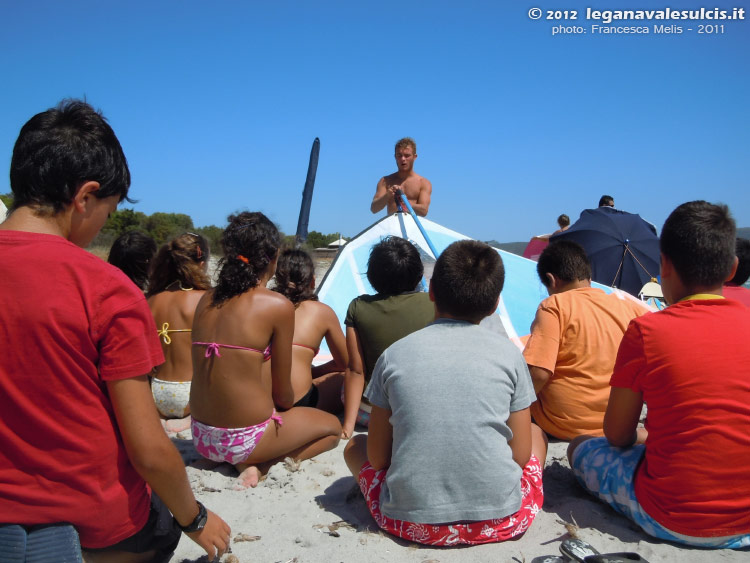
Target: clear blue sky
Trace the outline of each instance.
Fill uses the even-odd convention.
[[[227,214],[239,209],[262,210],[288,233],[295,231],[311,143],[316,136],[322,140],[310,229],[354,235],[376,219],[368,209],[378,178],[395,170],[392,143],[406,134],[418,140],[416,170],[434,183],[430,219],[474,238],[515,241],[553,230],[558,213],[575,217],[606,193],[614,196],[618,208],[639,213],[660,227],[672,208],[686,200],[703,199],[728,203],[740,226],[750,226],[750,20],[724,22],[724,34],[697,35],[698,22],[627,22],[623,25],[669,23],[683,27],[680,35],[551,35],[554,22],[529,19],[529,8],[580,10],[575,24],[590,30],[584,9],[697,8],[701,3],[688,1],[575,0],[366,2],[137,0],[129,1],[3,2],[0,11],[0,99],[0,159],[5,170],[0,191],[10,192],[7,175],[13,143],[24,121],[66,97],[82,97],[103,110],[120,139],[130,163],[136,210],[187,213],[197,225],[224,225]],[[748,0],[715,0],[708,8],[750,7]]]

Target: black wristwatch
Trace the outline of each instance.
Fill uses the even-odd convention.
[[[207,513],[206,509],[204,505],[198,501],[196,501],[199,509],[198,513],[192,522],[186,526],[182,526],[178,524],[183,533],[190,533],[202,530],[205,526],[207,522]]]

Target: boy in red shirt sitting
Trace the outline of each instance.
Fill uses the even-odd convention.
[[[36,526],[64,522],[74,525],[88,561],[161,561],[174,550],[183,532],[207,551],[210,560],[227,550],[230,530],[226,523],[195,500],[180,455],[162,429],[146,375],[163,360],[154,322],[142,292],[118,269],[82,249],[92,241],[121,200],[126,199],[131,177],[120,143],[103,117],[85,102],[69,101],[33,117],[23,126],[13,150],[10,178],[14,201],[8,219],[0,225],[0,338],[4,356],[0,365],[0,523],[18,524],[29,530]]]
[[[647,534],[666,540],[702,547],[737,548],[750,546],[750,395],[750,315],[745,305],[722,296],[722,284],[733,277],[738,263],[735,254],[735,224],[727,207],[696,200],[677,207],[667,219],[660,238],[662,287],[668,308],[632,320],[622,340],[610,384],[612,388],[604,422],[605,438],[580,437],[571,443],[567,455],[578,480],[590,492],[636,522]],[[648,407],[645,429],[636,429],[644,401]]]

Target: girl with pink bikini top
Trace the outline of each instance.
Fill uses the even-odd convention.
[[[205,294],[196,310],[192,335],[192,356],[194,372],[190,400],[194,444],[201,455],[215,461],[231,463],[238,469],[240,485],[255,486],[262,473],[274,462],[288,455],[304,460],[336,446],[340,424],[335,417],[315,409],[294,408],[294,391],[291,380],[292,342],[294,331],[294,307],[286,298],[265,288],[275,271],[281,239],[279,232],[270,220],[260,213],[243,212],[230,218],[221,240],[224,252],[216,287]]]
[[[335,313],[330,307],[318,301],[315,291],[314,263],[309,254],[302,250],[285,249],[281,254],[278,261],[273,290],[283,295],[293,303],[295,308],[295,325],[292,356],[292,385],[294,390],[295,406],[316,407],[337,415],[343,408],[341,393],[348,357],[345,337]],[[324,337],[332,356],[317,358],[320,344]]]

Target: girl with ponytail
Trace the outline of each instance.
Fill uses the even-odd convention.
[[[294,407],[294,391],[291,380],[292,346],[295,317],[292,302],[265,287],[276,269],[281,237],[273,223],[262,213],[243,212],[229,217],[229,223],[221,239],[224,254],[216,287],[202,298],[196,311],[193,332],[192,352],[194,372],[191,399],[193,441],[198,453],[210,460],[231,463],[239,472],[239,485],[253,488],[272,464],[287,457],[303,461],[337,446],[341,429],[338,418],[317,409]],[[262,365],[272,358],[270,369],[264,370]]]
[[[342,410],[341,391],[348,359],[346,340],[335,312],[328,306],[319,302],[314,292],[315,284],[314,266],[311,256],[302,250],[287,249],[281,253],[276,270],[274,290],[289,299],[295,307],[295,326],[292,353],[292,365],[291,369],[295,406],[304,406],[315,407],[335,414]],[[324,337],[334,359],[324,364],[312,368],[312,363],[317,355],[320,344]]]
[[[155,320],[165,359],[165,363],[155,369],[151,382],[152,393],[161,419],[180,419],[164,422],[167,431],[176,432],[188,428],[189,420],[183,419],[190,413],[189,404],[190,389],[193,372],[190,334],[197,305],[203,295],[211,286],[206,272],[209,255],[209,248],[206,239],[200,235],[186,232],[161,247],[152,261],[149,276],[147,300]]]

